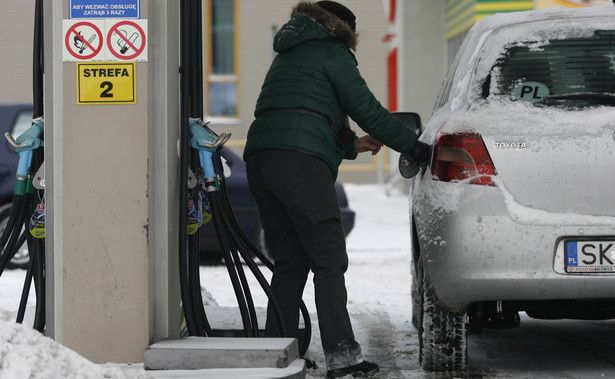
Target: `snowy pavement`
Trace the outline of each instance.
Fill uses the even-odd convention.
[[[418,366],[418,333],[411,323],[410,278],[410,246],[407,196],[402,194],[386,197],[382,188],[374,185],[345,185],[350,205],[357,214],[356,225],[347,240],[350,262],[346,277],[349,299],[348,306],[357,339],[362,345],[366,359],[376,361],[381,367],[379,378],[395,379],[467,377],[478,378],[584,378],[615,378],[615,321],[550,321],[534,320],[522,315],[521,328],[505,331],[485,331],[480,335],[470,335],[468,343],[469,366],[467,372],[447,374],[426,373]],[[16,310],[22,283],[23,271],[7,271],[0,278],[0,311],[0,333],[0,379],[104,378],[108,379],[185,378],[211,377],[232,378],[232,375],[209,376],[195,372],[144,372],[139,363],[131,366],[115,364],[97,365],[25,326],[14,324],[5,311]],[[225,266],[202,266],[200,271],[202,282],[219,306],[237,306]],[[306,288],[304,299],[312,317],[313,337],[307,355],[316,361],[320,368],[308,371],[308,378],[323,378],[325,373],[323,357],[314,305],[313,286],[310,279]],[[256,305],[264,307],[267,301],[261,291],[253,290]]]

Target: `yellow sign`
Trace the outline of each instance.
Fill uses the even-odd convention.
[[[135,63],[119,63],[112,62],[108,63],[77,63],[77,104],[136,104],[136,76]]]

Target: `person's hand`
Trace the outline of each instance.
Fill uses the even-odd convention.
[[[377,155],[383,145],[384,144],[373,137],[369,135],[365,135],[356,139],[354,142],[354,148],[355,152],[360,153],[370,151],[372,152],[372,155]]]
[[[431,146],[421,141],[417,141],[413,148],[409,152],[409,154],[415,162],[417,162],[418,166],[422,168],[427,167],[431,154]]]

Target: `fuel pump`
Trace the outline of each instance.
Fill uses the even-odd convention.
[[[180,235],[178,245],[182,308],[186,324],[184,335],[199,336],[215,336],[203,307],[199,269],[199,226],[210,217],[213,221],[223,250],[225,263],[236,295],[246,337],[260,337],[256,313],[244,266],[251,271],[270,300],[278,318],[282,320],[281,313],[265,278],[253,258],[257,258],[270,270],[274,265],[266,258],[243,232],[234,216],[226,191],[226,185],[220,151],[231,134],[216,134],[204,121],[203,103],[202,5],[200,0],[180,0],[181,39],[180,76],[180,203],[178,221]],[[5,229],[0,238],[0,277],[8,263],[22,245],[27,242],[30,258],[16,320],[23,322],[27,302],[33,283],[36,296],[34,328],[43,333],[45,326],[45,240],[44,185],[34,179],[39,176],[44,157],[43,74],[43,0],[36,0],[33,57],[33,95],[34,109],[32,126],[15,140],[7,136],[8,140],[21,155],[11,213]],[[305,326],[305,338],[300,343],[300,355],[305,354],[311,337],[311,323],[307,309],[302,302],[301,309]]]
[[[224,133],[217,135],[203,120],[202,61],[202,9],[200,0],[181,0],[181,77],[180,128],[180,211],[179,232],[180,276],[182,303],[186,324],[186,334],[196,336],[215,336],[204,312],[200,289],[198,233],[193,231],[203,219],[203,209],[210,210],[223,253],[223,258],[233,286],[242,320],[245,337],[260,337],[256,313],[243,262],[253,274],[268,297],[278,318],[282,321],[281,312],[265,278],[252,257],[257,257],[267,268],[272,269],[273,265],[258,249],[243,232],[235,218],[226,191],[226,185],[220,150],[231,135]],[[300,355],[305,354],[311,337],[311,323],[307,309],[302,302],[301,310],[305,326],[305,338],[300,343]],[[282,324],[282,331],[286,336],[286,328]]]
[[[5,229],[0,238],[0,277],[7,265],[24,243],[27,243],[30,259],[27,270],[17,315],[16,321],[22,323],[25,316],[27,300],[29,296],[32,282],[34,282],[36,297],[35,313],[33,327],[42,332],[45,326],[44,232],[44,192],[34,187],[33,178],[42,166],[43,158],[43,131],[44,127],[43,110],[43,5],[42,0],[36,0],[35,5],[33,60],[33,91],[34,113],[31,127],[24,132],[15,140],[7,133],[6,138],[20,155],[16,178],[16,183],[10,215]]]

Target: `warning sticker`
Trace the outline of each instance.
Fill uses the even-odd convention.
[[[64,46],[63,61],[86,61],[99,59],[104,53],[101,52],[105,43],[103,35],[104,26],[104,22],[100,21],[82,21],[74,23],[64,23]]]
[[[125,20],[114,24],[109,29],[107,33],[107,44],[109,52],[116,58],[120,60],[135,60],[133,61],[147,60],[146,41],[145,23],[139,24],[139,21]]]
[[[85,21],[71,20],[63,20],[64,39],[63,62],[69,62],[100,61],[101,62],[124,61],[147,62],[147,20],[122,20],[106,19],[104,20],[89,20]]]
[[[136,104],[136,79],[135,62],[125,63],[105,62],[107,63],[77,63],[77,104]]]

